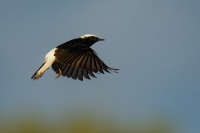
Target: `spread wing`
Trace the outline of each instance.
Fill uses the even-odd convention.
[[[70,77],[74,79],[78,79],[77,78],[82,81],[83,79],[83,77],[89,79],[90,79],[90,76],[95,77],[97,77],[92,73],[96,73],[99,72],[104,74],[104,72],[106,72],[110,73],[109,70],[115,72],[119,69],[115,69],[107,66],[98,56],[95,51],[88,47],[89,46],[80,45],[78,46],[62,49],[57,49],[57,51],[55,53],[56,60],[52,65],[53,70],[59,75],[56,77],[59,77],[60,75]]]

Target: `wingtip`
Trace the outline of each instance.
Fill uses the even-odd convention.
[[[111,68],[109,66],[109,70],[113,71],[111,72],[120,73],[118,71],[121,69]]]

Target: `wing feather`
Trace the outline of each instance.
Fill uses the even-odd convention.
[[[78,72],[78,68],[74,67],[71,77],[74,79],[78,78],[77,77]]]
[[[106,69],[108,69],[106,65],[102,62],[100,63],[103,70],[109,73],[111,73]]]
[[[83,70],[83,74],[84,72],[83,76],[88,79],[90,79],[89,74],[88,76],[88,71],[87,70]]]
[[[76,67],[79,68],[83,68],[81,65],[85,57],[85,55],[82,55],[78,60],[76,64]]]
[[[58,74],[62,73],[61,74],[62,76],[66,76],[69,78],[78,79],[82,81],[83,79],[83,77],[87,79],[90,79],[90,76],[95,78],[97,77],[93,74],[99,72],[104,74],[104,72],[106,72],[110,73],[109,69],[110,70],[116,72],[118,69],[111,68],[106,65],[98,56],[95,51],[90,48],[90,47],[83,45],[80,44],[73,47],[67,47],[58,49],[55,53],[56,61],[52,66],[53,70]]]
[[[88,56],[85,54],[79,67],[83,69],[86,69],[86,65],[88,60]]]
[[[87,69],[91,70],[92,68],[91,67],[92,57],[90,56],[89,55],[86,61],[86,68],[84,69],[86,69],[89,70]]]
[[[89,75],[95,78],[96,78],[96,77],[91,70],[88,70]]]
[[[97,72],[98,72],[96,65],[96,63],[94,57],[92,57],[91,61],[91,65],[92,71],[96,73]]]
[[[69,70],[68,70],[66,75],[69,79],[71,77],[74,67],[72,66],[70,66]]]
[[[99,60],[97,59],[95,59],[97,70],[98,68],[98,71],[104,74],[104,73]]]
[[[83,79],[83,71],[80,67],[78,70],[78,79],[82,81]]]
[[[65,63],[62,68],[63,68],[62,71],[63,71],[62,74],[63,76],[67,76],[66,75],[70,67],[68,64],[66,67]]]

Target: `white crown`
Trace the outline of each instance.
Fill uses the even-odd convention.
[[[93,34],[87,34],[80,37],[81,38],[93,37],[91,36],[95,37],[97,37]]]

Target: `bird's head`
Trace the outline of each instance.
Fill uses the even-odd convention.
[[[85,35],[84,35],[80,37],[83,41],[83,42],[89,46],[90,46],[97,42],[98,41],[104,41],[105,39],[100,38],[92,34],[87,34]]]

